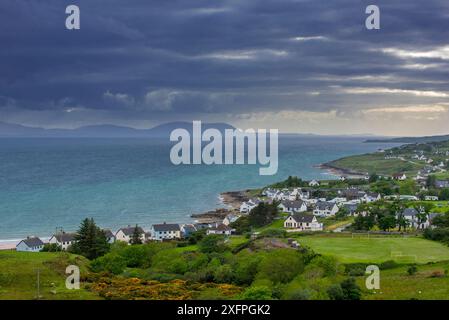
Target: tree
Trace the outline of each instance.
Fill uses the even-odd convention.
[[[442,200],[449,200],[449,188],[445,188],[441,190],[439,195],[439,199]]]
[[[46,243],[41,251],[42,252],[58,252],[62,251],[62,247],[56,243]]]
[[[361,296],[361,291],[360,287],[356,284],[355,278],[352,278],[352,277],[345,280],[340,284],[343,291],[344,296],[344,300],[360,300]]]
[[[262,202],[256,207],[251,210],[248,216],[250,225],[256,227],[261,227],[266,225],[270,223],[278,216],[279,212],[278,206],[278,202],[274,201],[274,202],[270,204],[268,203]]]
[[[333,300],[344,300],[344,293],[342,288],[340,284],[333,284],[335,285],[331,285],[327,290],[327,293],[330,299]]]
[[[397,223],[397,220],[395,216],[393,215],[388,215],[381,217],[378,222],[378,227],[384,231],[386,231],[392,228],[395,228]]]
[[[272,292],[270,288],[266,286],[256,286],[254,287],[249,287],[241,296],[242,300],[268,300],[272,299]]]
[[[222,252],[227,248],[225,244],[224,243],[224,237],[220,235],[212,235],[214,234],[204,237],[198,244],[199,250],[204,253],[207,253]]]
[[[436,176],[434,175],[430,175],[427,177],[426,186],[429,187],[434,187],[436,182]]]
[[[370,175],[369,178],[369,182],[372,183],[377,182],[379,178],[377,174],[375,173],[374,173]]]
[[[133,232],[132,236],[130,240],[130,243],[133,245],[142,244],[142,240],[141,238],[142,232],[140,228],[139,228],[137,224],[136,225]]]
[[[110,247],[105,234],[94,222],[93,218],[87,218],[83,220],[77,233],[75,236],[75,243],[71,246],[70,251],[74,253],[82,255],[90,259],[94,259],[104,255],[109,251]]]
[[[375,224],[375,220],[373,215],[369,214],[370,215],[364,216],[360,215],[356,217],[353,224],[353,228],[356,230],[362,230],[367,231],[371,230],[374,226]]]

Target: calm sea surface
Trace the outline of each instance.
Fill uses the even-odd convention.
[[[332,177],[312,166],[344,156],[374,151],[378,148],[388,146],[380,144],[363,143],[364,138],[318,137],[289,136],[280,138],[279,153],[279,170],[276,176],[259,176],[258,166],[217,166],[195,165],[173,166],[169,160],[170,142],[157,139],[0,139],[0,239],[17,239],[28,235],[49,236],[60,226],[67,231],[75,231],[84,217],[93,217],[101,226],[115,230],[122,226],[139,224],[147,229],[152,223],[191,221],[188,215],[222,207],[218,196],[221,192],[262,186],[285,178],[289,175],[296,175],[306,179]]]

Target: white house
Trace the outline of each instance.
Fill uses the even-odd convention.
[[[407,208],[402,212],[402,216],[409,222],[409,224],[412,228],[421,229],[429,228],[430,224],[428,217],[426,217],[425,221],[420,221],[419,217],[418,216],[419,212],[416,209],[412,208]]]
[[[186,238],[187,237],[191,235],[192,233],[197,231],[198,230],[196,226],[193,224],[185,224],[181,226],[181,231],[182,237]]]
[[[137,232],[139,233],[140,237],[142,243],[145,242],[145,232],[141,227],[137,226],[130,226],[123,228],[121,228],[116,232],[115,237],[116,241],[121,241],[130,244],[131,241],[134,233],[137,227]]]
[[[299,212],[303,212],[307,211],[307,206],[305,202],[301,200],[289,201],[290,200],[285,200],[280,203],[279,208],[284,212],[292,213]]]
[[[207,230],[206,234],[209,235],[213,234],[226,235],[231,235],[234,231],[235,233],[235,229],[223,224],[218,225],[218,226]]]
[[[67,233],[63,232],[52,236],[49,241],[50,244],[56,244],[62,248],[62,250],[66,250],[70,247],[69,246],[75,243],[75,233]]]
[[[16,246],[16,251],[25,252],[38,252],[42,250],[44,246],[43,242],[40,238],[36,237],[28,237],[25,239],[20,241]]]
[[[289,216],[284,222],[284,228],[296,230],[301,231],[319,231],[323,230],[323,224],[318,222],[315,216],[303,213],[296,213]]]
[[[325,217],[334,216],[339,210],[338,206],[334,203],[321,201],[316,204],[313,212],[316,216]]]
[[[398,173],[400,174],[395,174],[393,175],[393,179],[401,181],[403,181],[407,179],[407,176],[403,173]]]
[[[160,241],[167,240],[180,239],[181,237],[181,229],[179,225],[180,224],[168,224],[164,222],[163,224],[156,224],[152,225],[151,233],[152,235],[152,239],[155,240]]]
[[[224,218],[222,223],[225,225],[229,225],[234,222],[238,220],[239,216],[233,214],[229,214]]]
[[[260,203],[261,201],[257,199],[251,199],[247,201],[242,203],[240,207],[240,212],[243,213],[248,213]]]
[[[382,199],[380,198],[382,198],[380,193],[370,192],[368,192],[363,196],[362,201],[365,202],[372,202],[377,201]]]
[[[101,231],[103,231],[105,235],[108,242],[109,243],[111,244],[115,242],[115,236],[112,232],[112,231],[108,229],[104,229]]]
[[[321,185],[320,184],[317,180],[313,180],[309,182],[309,186],[313,187]]]

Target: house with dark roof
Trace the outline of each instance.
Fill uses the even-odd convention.
[[[435,187],[438,188],[449,188],[449,180],[436,180],[435,183]]]
[[[137,226],[132,226],[128,225],[127,227],[123,228],[121,228],[116,232],[115,237],[116,241],[120,241],[125,242],[129,244],[131,243],[131,240],[136,229],[137,227],[137,232],[139,233],[141,241],[145,243],[146,238],[145,237],[145,232],[141,227]]]
[[[400,215],[408,221],[410,227],[418,229],[424,229],[429,227],[430,225],[429,217],[427,215],[423,220],[422,213],[423,212],[420,212],[414,208],[407,208],[403,210],[403,211]]]
[[[182,237],[186,238],[187,237],[191,235],[192,233],[197,231],[197,229],[195,225],[193,224],[185,224],[181,226],[181,231]]]
[[[212,234],[227,235],[231,235],[236,230],[224,224],[219,224],[218,226],[207,230],[206,234],[208,235]]]
[[[103,231],[107,239],[108,243],[112,244],[113,243],[115,242],[115,236],[112,232],[112,231],[108,229],[104,229],[101,231]]]
[[[284,212],[292,213],[299,212],[303,212],[307,211],[307,207],[306,203],[302,200],[296,200],[292,201],[288,200],[285,200],[280,203],[279,208]]]
[[[76,242],[75,237],[76,237],[76,233],[70,233],[62,232],[52,236],[49,240],[50,245],[51,244],[56,244],[62,248],[62,250],[66,250],[68,249],[70,245],[74,244]]]
[[[163,224],[156,224],[152,225],[151,233],[152,235],[152,240],[161,241],[167,240],[180,239],[181,237],[181,229],[179,225],[180,224],[169,224],[164,222]]]
[[[348,214],[352,216],[357,215],[357,210],[359,205],[355,203],[347,203],[342,206],[347,210]]]
[[[42,250],[44,246],[44,243],[40,238],[36,237],[28,237],[25,239],[20,241],[16,246],[16,251],[23,252],[38,252]]]
[[[336,213],[338,213],[339,209],[336,203],[324,201],[321,201],[317,202],[313,211],[313,213],[317,216],[324,217],[335,216]]]
[[[296,231],[319,231],[323,230],[323,224],[318,222],[317,218],[313,215],[302,213],[296,213],[288,216],[284,223],[284,228]]]

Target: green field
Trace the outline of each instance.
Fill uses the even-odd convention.
[[[378,263],[389,260],[394,260],[401,263],[423,263],[449,260],[449,247],[439,243],[419,238],[388,237],[384,238],[364,238],[362,235],[360,238],[342,237],[316,236],[307,236],[298,238],[299,244],[308,246],[317,252],[322,254],[335,256],[339,260],[344,263],[367,262]]]
[[[382,153],[375,153],[373,154],[366,154],[347,157],[333,161],[329,164],[338,168],[350,170],[355,172],[372,174],[373,173],[389,175],[400,172],[403,172],[407,174],[416,174],[424,165],[401,160],[399,159],[384,159],[385,155]]]
[[[0,300],[11,299],[37,299],[37,272],[40,271],[40,299],[60,300],[87,299],[98,299],[98,296],[83,289],[77,290],[68,290],[65,286],[65,268],[71,264],[79,266],[82,274],[86,271],[86,259],[81,257],[64,253],[32,253],[9,251],[0,251]]]
[[[449,299],[449,277],[445,276],[437,277],[433,276],[434,273],[444,274],[444,270],[449,270],[449,262],[441,262],[439,263],[422,265],[418,266],[418,272],[413,275],[408,275],[407,270],[407,266],[396,268],[389,270],[382,270],[380,276],[380,290],[375,290],[371,291],[365,290],[363,299],[372,300],[408,300],[412,299],[427,300],[445,300]],[[358,277],[358,283],[363,289],[365,284],[365,277]]]

